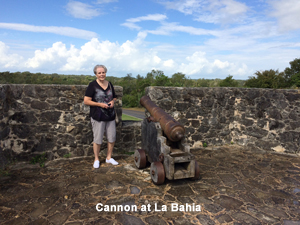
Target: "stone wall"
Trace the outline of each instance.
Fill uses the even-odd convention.
[[[180,88],[158,87],[147,87],[146,94],[159,106],[185,126],[188,143],[194,148],[201,146],[205,143],[209,146],[215,145],[234,144],[249,146],[266,150],[300,155],[300,90],[294,90],[253,89],[239,88]]]
[[[29,160],[35,156],[46,152],[49,160],[61,157],[71,152],[71,156],[86,156],[93,155],[92,142],[93,138],[89,116],[89,106],[83,105],[83,98],[87,86],[50,85],[0,85],[0,163],[3,165],[14,159],[19,160]],[[117,139],[114,152],[121,152],[126,151],[123,146],[136,145],[140,144],[134,142],[139,139],[128,137],[129,130],[133,131],[137,129],[137,136],[140,131],[135,124],[127,124],[124,129],[124,135],[122,132],[122,102],[123,88],[116,85],[115,89],[118,99],[115,105],[118,117],[120,122],[117,126]],[[102,149],[106,149],[106,143],[103,143]],[[131,147],[132,152],[134,147]]]
[[[245,89],[239,88],[182,88],[160,87],[148,87],[145,92],[155,103],[182,123],[185,127],[188,142],[192,148],[202,147],[205,142],[208,146],[229,144],[233,143],[273,151],[300,155],[300,90]],[[47,159],[55,159],[71,153],[71,156],[88,156],[93,155],[92,142],[92,133],[89,118],[89,107],[82,104],[86,86],[48,85],[0,85],[0,168],[12,160],[29,160],[35,156],[47,152]],[[114,152],[119,153],[132,152],[141,146],[141,122],[121,121],[122,109],[122,98],[123,92],[122,87],[115,87],[118,98],[116,105],[117,112],[120,122],[117,127],[117,139]],[[101,149],[106,149],[105,141]]]

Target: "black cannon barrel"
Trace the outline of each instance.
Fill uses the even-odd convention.
[[[184,137],[185,132],[185,128],[177,121],[163,110],[159,107],[147,96],[143,96],[140,100],[140,104],[148,110],[152,117],[154,117],[156,121],[160,123],[161,127],[168,139],[174,142],[179,141]]]

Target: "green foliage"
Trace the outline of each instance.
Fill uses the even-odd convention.
[[[250,78],[245,82],[244,86],[246,87],[255,88],[281,88],[300,87],[300,59],[296,59],[290,62],[290,67],[288,67],[283,71],[285,72],[280,72],[277,70],[269,70],[261,71],[263,72],[258,71],[254,74],[257,76],[248,77]]]
[[[298,87],[300,87],[300,71],[299,73],[292,75],[291,80],[291,85]]]
[[[42,155],[40,155],[33,157],[30,161],[31,164],[34,164],[39,163],[40,167],[44,167],[45,165],[45,161],[47,160],[45,151]]]
[[[252,88],[285,88],[287,84],[286,84],[284,76],[284,73],[277,70],[276,71],[271,69],[272,70],[268,70],[262,71],[263,72],[258,71],[255,73],[256,77],[255,76],[249,77],[250,78],[246,81],[244,85],[247,87]]]
[[[228,76],[223,80],[219,83],[220,88],[221,87],[238,87],[238,82],[233,79],[233,76],[230,75]]]
[[[200,79],[198,79],[195,83],[196,85],[194,86],[199,87],[210,87],[210,84],[211,80],[206,79],[202,78]]]
[[[206,142],[203,142],[203,147],[207,147],[208,146]]]
[[[287,82],[288,86],[293,86],[300,87],[300,59],[296,59],[290,62],[290,67],[291,68],[287,67],[284,72],[285,74],[285,81]]]
[[[86,85],[90,82],[96,78],[94,76],[76,75],[59,75],[55,73],[53,74],[31,73],[27,71],[20,73],[22,72],[19,72],[11,73],[7,71],[5,72],[0,72],[0,83],[11,84],[51,84],[72,85]]]
[[[62,157],[66,158],[70,158],[71,157],[71,153],[67,153],[69,154],[66,154]]]
[[[213,79],[215,80],[211,80],[209,88],[210,87],[218,87],[221,85],[219,85],[222,80],[220,79]]]
[[[0,169],[0,177],[8,176],[12,175],[11,174],[9,171]]]
[[[152,86],[171,86],[171,83],[169,78],[165,75],[164,75],[163,71],[157,70],[153,70],[151,71],[152,75],[151,77],[154,77],[153,84]]]
[[[129,108],[136,107],[138,105],[139,101],[139,99],[137,95],[125,94],[127,95],[123,95],[122,99],[123,105],[125,108]]]

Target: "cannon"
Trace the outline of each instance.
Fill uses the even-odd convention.
[[[154,103],[148,96],[144,96],[140,99],[140,103],[146,110],[146,118],[142,121],[141,130],[141,148],[134,151],[134,161],[137,168],[142,169],[147,166],[147,162],[151,162],[150,173],[153,183],[158,185],[164,183],[166,177],[168,180],[185,179],[183,178],[199,179],[200,175],[200,170],[197,162],[194,156],[190,152],[190,146],[186,143],[184,126],[177,121]]]

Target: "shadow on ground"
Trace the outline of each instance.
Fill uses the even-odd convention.
[[[140,171],[134,166],[133,156],[115,156],[121,165],[115,166],[105,164],[103,158],[99,169],[92,169],[93,158],[75,158],[59,160],[48,162],[44,168],[34,165],[20,163],[10,166],[9,173],[5,176],[0,177],[0,224],[67,224],[71,225],[92,224],[188,224],[282,224],[291,225],[300,224],[300,157],[259,152],[237,146],[222,146],[224,147],[199,149],[192,151],[198,161],[201,171],[201,179],[196,181],[186,180],[166,181],[163,185],[157,186],[152,183],[149,173],[149,168]],[[98,202],[104,205],[98,209],[114,206],[123,207],[123,211],[117,212],[100,212],[95,209]],[[197,206],[201,207],[201,211],[197,211]],[[165,205],[167,211],[162,211]]]

